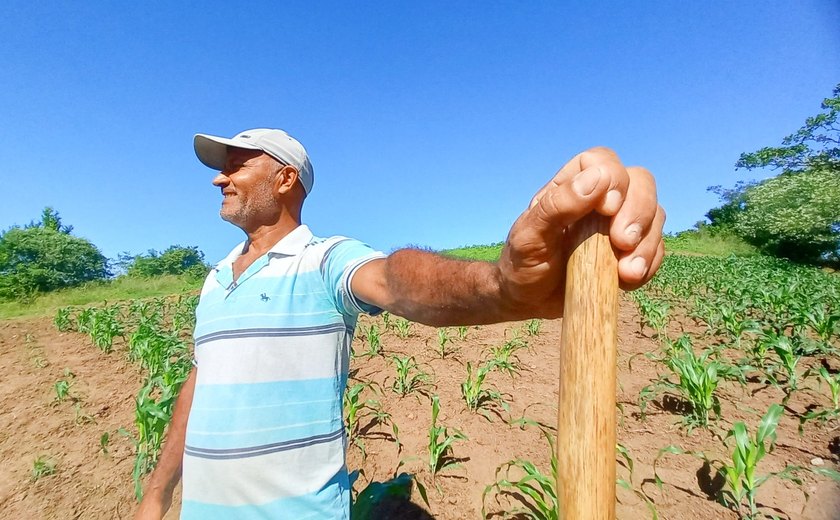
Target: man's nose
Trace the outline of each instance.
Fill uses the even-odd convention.
[[[222,172],[219,172],[216,176],[212,181],[213,186],[223,187],[229,184],[229,177]]]

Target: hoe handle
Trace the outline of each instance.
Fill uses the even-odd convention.
[[[557,450],[558,468],[558,497],[563,518],[567,520],[611,520],[615,518],[616,462],[616,373],[618,286],[617,261],[609,240],[609,218],[592,213],[572,228],[572,252],[568,262],[565,295],[565,309],[561,336]]]

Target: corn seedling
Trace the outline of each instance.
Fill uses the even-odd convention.
[[[108,448],[110,441],[110,432],[104,432],[100,437],[100,450],[104,455],[108,455]]]
[[[636,489],[633,484],[634,461],[629,450],[620,443],[616,445],[616,452],[620,457],[617,462],[628,471],[628,480],[617,476],[616,483],[617,485],[633,493],[645,503],[650,513],[653,520],[658,520],[658,513],[652,500],[640,489]]]
[[[457,334],[459,341],[465,341],[467,337],[468,330],[468,326],[458,326],[457,329]]]
[[[526,333],[530,336],[539,336],[542,324],[542,320],[538,319],[532,319],[527,321],[525,325],[525,329]]]
[[[89,334],[91,330],[92,317],[94,309],[89,307],[83,309],[77,314],[76,319],[76,330],[81,333]]]
[[[840,412],[840,374],[830,374],[825,366],[819,367],[818,373],[827,384],[830,390],[833,407],[832,410],[835,411]]]
[[[513,350],[518,350],[524,348],[529,348],[528,342],[520,336],[521,332],[521,328],[516,328],[511,330],[511,338],[505,341],[509,346],[507,347]]]
[[[361,382],[347,388],[344,395],[343,404],[346,421],[346,432],[348,439],[352,440],[358,432],[360,421],[365,415],[365,413],[378,407],[380,401],[372,399],[363,400],[361,395],[364,390],[369,389],[375,392],[374,388],[372,383],[361,383]]]
[[[449,327],[437,328],[437,343],[438,347],[437,351],[441,359],[445,359],[447,355],[452,352],[447,349],[447,345],[452,343],[452,340],[449,334]]]
[[[71,309],[70,307],[63,307],[58,310],[54,319],[54,324],[58,331],[63,332],[72,330]]]
[[[497,481],[485,488],[482,495],[482,518],[487,518],[485,499],[489,493],[506,495],[522,503],[522,507],[517,507],[505,513],[505,518],[518,518],[536,520],[557,520],[561,517],[557,493],[558,463],[555,447],[555,439],[549,430],[543,426],[531,420],[522,418],[519,422],[520,426],[533,425],[539,426],[541,431],[549,446],[550,452],[550,470],[548,474],[544,473],[532,462],[524,459],[517,458],[500,465],[496,470]],[[504,471],[504,478],[497,478]]]
[[[34,459],[31,474],[31,481],[34,482],[45,476],[53,475],[56,471],[56,465],[55,461],[48,457],[43,455],[40,455]]]
[[[432,412],[431,423],[428,434],[429,440],[429,467],[433,482],[439,472],[449,469],[460,467],[458,460],[454,457],[452,447],[455,442],[469,440],[460,430],[437,425],[437,421],[440,409],[439,397],[435,394],[432,398]]]
[[[94,309],[91,314],[89,328],[88,332],[95,346],[104,352],[110,352],[113,345],[113,340],[116,336],[120,336],[124,335],[124,328],[119,320],[119,308],[115,306],[98,309]]]
[[[661,337],[665,335],[665,331],[669,320],[668,312],[670,307],[668,303],[657,299],[651,298],[643,291],[639,291],[634,293],[631,293],[639,308],[640,314],[640,332],[643,332],[645,325],[646,325],[655,331],[657,337]]]
[[[380,402],[376,399],[371,398],[367,399],[362,399],[362,391],[369,390],[376,393],[375,383],[369,382],[364,383],[360,382],[346,389],[343,400],[345,420],[345,429],[348,440],[359,448],[364,458],[366,458],[366,452],[365,445],[362,439],[363,432],[367,426],[362,428],[362,419],[370,419],[369,424],[389,424],[392,428],[395,442],[400,446],[398,426],[391,419],[391,415],[384,411]]]
[[[826,382],[830,391],[832,404],[832,408],[820,410],[811,410],[807,412],[800,417],[799,433],[802,434],[805,423],[810,420],[818,420],[823,423],[833,419],[840,419],[840,374],[831,374],[825,366],[821,366],[818,371],[821,380]]]
[[[397,424],[393,420],[392,415],[380,407],[380,408],[373,410],[372,415],[372,424],[383,425],[390,426],[393,436],[393,440],[397,446],[399,452],[403,448],[399,436],[399,429]]]
[[[662,345],[658,352],[640,352],[633,355],[628,359],[628,367],[632,372],[633,368],[632,363],[638,356],[643,356],[650,360],[666,365],[670,368],[671,359],[677,356],[686,349],[692,349],[692,341],[690,336],[683,334],[676,339],[668,337],[662,338]]]
[[[391,314],[387,311],[383,311],[381,315],[383,322],[383,328],[385,332],[390,331],[393,327],[393,323],[391,319]]]
[[[704,452],[687,451],[675,446],[668,446],[661,449],[654,462],[654,475],[657,486],[662,489],[662,481],[656,472],[656,464],[664,453],[681,454],[688,454],[703,460],[723,478],[723,486],[718,497],[721,503],[737,513],[739,518],[753,520],[762,517],[756,499],[757,490],[769,479],[775,477],[790,480],[800,486],[803,482],[795,475],[801,468],[789,465],[781,471],[762,475],[757,474],[758,465],[765,455],[773,450],[776,438],[776,429],[783,410],[782,406],[774,403],[762,418],[755,435],[751,437],[744,422],[737,422],[726,436],[725,441],[733,437],[735,442],[730,455],[731,462],[709,459]]]
[[[374,357],[383,353],[381,339],[381,332],[376,324],[371,324],[367,329],[359,328],[363,329],[362,336],[365,340],[367,344],[367,349],[363,355],[364,356]]]
[[[683,420],[690,430],[695,426],[707,427],[710,416],[710,412],[714,412],[716,416],[720,417],[720,402],[715,392],[721,379],[719,375],[737,372],[736,368],[725,365],[719,361],[710,359],[711,351],[707,350],[699,356],[695,354],[689,343],[683,349],[665,362],[674,373],[661,376],[654,384],[641,389],[639,406],[643,418],[647,403],[658,395],[661,391],[674,392],[678,397],[687,401],[690,407],[689,413]],[[670,379],[671,375],[677,375],[677,383]]]
[[[64,368],[64,379],[59,380],[54,383],[53,388],[55,395],[55,402],[58,403],[62,402],[70,397],[70,389],[75,375],[71,372],[69,368]]]
[[[492,362],[486,363],[478,368],[474,373],[470,362],[467,362],[467,377],[461,384],[461,392],[468,409],[471,411],[481,413],[485,418],[490,419],[488,408],[494,405],[498,405],[506,411],[510,410],[503,398],[501,393],[494,389],[486,388],[482,388],[487,375],[493,368]]]
[[[133,474],[135,486],[135,495],[139,501],[142,497],[142,478],[153,469],[157,462],[160,451],[165,429],[171,418],[174,404],[177,397],[178,387],[163,384],[163,380],[159,376],[149,379],[141,389],[136,399],[135,414],[135,425],[138,431],[138,436],[135,440],[136,450],[136,456]],[[153,394],[159,394],[158,399],[153,398]]]
[[[765,369],[767,365],[767,353],[771,350],[773,345],[779,341],[780,336],[772,328],[765,328],[757,334],[756,338],[746,349],[749,359],[746,361],[761,369]]]
[[[745,309],[741,306],[733,306],[723,305],[719,307],[720,316],[721,332],[727,335],[730,339],[734,340],[736,349],[740,349],[740,345],[743,334],[750,332],[756,333],[759,329],[759,324],[754,320],[745,318]]]
[[[402,339],[407,339],[411,334],[412,322],[402,317],[398,317],[394,322],[395,330],[398,336]]]
[[[74,424],[81,425],[95,422],[93,417],[85,412],[82,408],[81,403],[77,402],[74,405]]]
[[[771,346],[773,350],[779,358],[779,363],[771,364],[767,369],[766,374],[770,382],[775,386],[781,388],[786,394],[781,404],[786,404],[794,392],[798,390],[799,378],[797,367],[801,357],[796,351],[792,341],[786,336],[777,336],[777,340]],[[787,378],[783,386],[776,375],[780,373]]]
[[[503,345],[491,347],[490,355],[491,355],[489,364],[494,368],[507,373],[511,377],[521,369],[520,361],[515,352],[521,349],[526,348],[526,344],[521,340],[517,338],[506,341]]]
[[[179,296],[175,305],[175,309],[172,315],[172,330],[179,333],[184,330],[191,331],[195,325],[195,310],[197,306],[199,297],[194,295],[186,297]]]
[[[831,347],[831,339],[836,333],[840,319],[840,312],[830,312],[825,305],[816,305],[816,306],[802,313],[805,322],[814,332],[825,346]]]
[[[186,343],[178,337],[177,333],[156,328],[152,323],[141,323],[138,328],[129,338],[129,358],[140,361],[141,365],[148,370],[150,377],[163,377],[179,366],[179,373],[189,366],[189,349]]]
[[[56,395],[55,402],[59,403],[64,401],[69,397],[70,383],[67,379],[60,379],[54,383],[53,388]]]
[[[403,397],[416,390],[420,392],[422,388],[430,383],[430,377],[426,372],[422,371],[413,356],[405,357],[393,356],[392,359],[394,363],[396,371],[396,376],[392,386],[392,390],[399,395]]]

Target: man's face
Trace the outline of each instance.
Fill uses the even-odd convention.
[[[246,232],[260,225],[268,223],[275,217],[278,210],[277,202],[272,191],[272,179],[276,163],[266,154],[258,150],[229,148],[224,170],[214,178],[213,184],[221,189],[223,198],[220,214],[221,218],[241,228]]]

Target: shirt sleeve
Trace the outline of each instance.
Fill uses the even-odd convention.
[[[337,239],[326,251],[321,264],[321,272],[331,296],[340,312],[345,315],[356,316],[362,313],[373,315],[381,313],[382,309],[362,301],[353,294],[351,287],[352,278],[361,266],[375,259],[385,258],[386,255],[357,240],[343,237]]]

